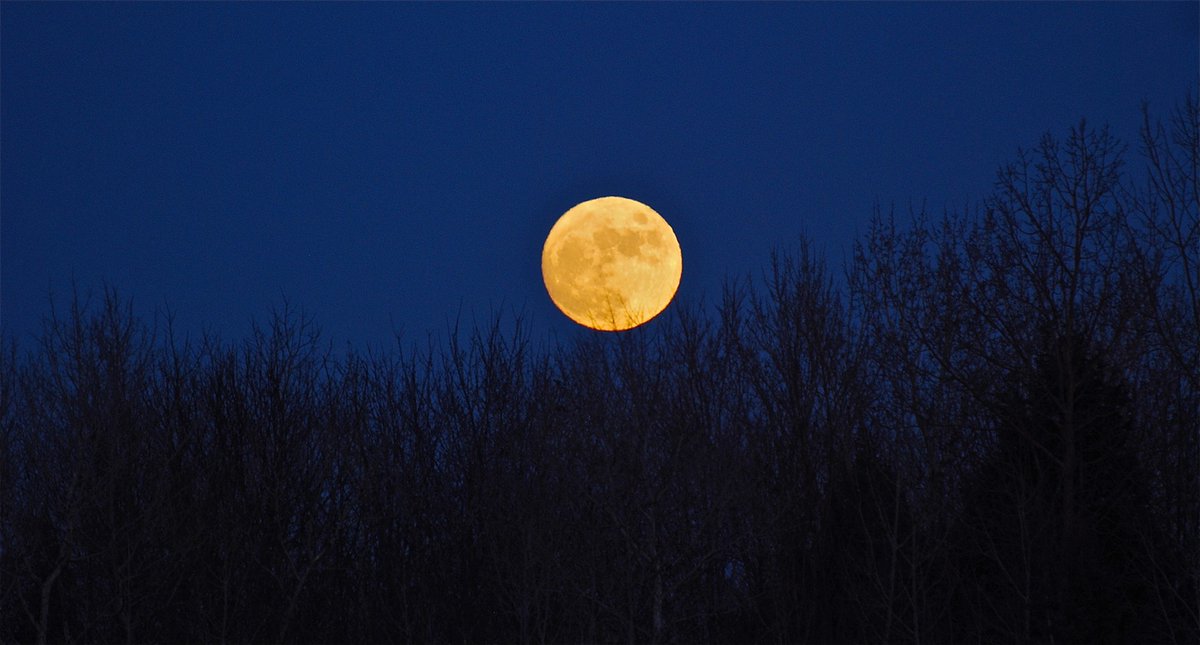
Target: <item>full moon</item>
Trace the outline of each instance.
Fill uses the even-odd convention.
[[[582,202],[564,213],[550,231],[543,248],[542,269],[545,285],[552,301],[570,319],[589,328],[605,331],[621,331],[636,327],[652,319],[667,307],[678,288],[682,271],[681,250],[673,230],[659,214],[648,206],[632,199],[609,196]]]

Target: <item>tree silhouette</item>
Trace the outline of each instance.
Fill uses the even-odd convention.
[[[1136,640],[1151,635],[1150,581],[1145,574],[1148,557],[1141,533],[1156,524],[1148,514],[1147,479],[1133,451],[1129,397],[1106,365],[1077,335],[1048,341],[1029,376],[1019,375],[1009,382],[1006,406],[997,421],[997,443],[965,492],[963,549],[965,565],[978,573],[967,603],[984,609],[989,618],[978,637],[1035,641],[1096,642]]]

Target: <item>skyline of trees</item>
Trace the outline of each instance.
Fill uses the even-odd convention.
[[[311,319],[285,308],[240,341],[176,338],[167,320],[141,321],[113,289],[50,314],[36,347],[4,338],[0,363],[0,642],[494,641],[515,642],[1197,642],[1200,632],[1200,111],[1190,96],[1162,123],[1146,114],[1137,153],[1083,121],[1061,139],[1048,135],[999,171],[994,191],[973,211],[903,217],[877,212],[839,280],[806,242],[773,255],[761,279],[728,282],[713,312],[675,305],[654,329],[591,336],[540,351],[522,324],[496,318],[435,348],[335,355]],[[1129,179],[1130,157],[1146,165],[1145,181]]]

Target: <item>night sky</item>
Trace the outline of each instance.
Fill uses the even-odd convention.
[[[115,286],[145,315],[169,306],[183,330],[238,338],[285,299],[311,314],[334,341],[362,347],[441,334],[455,318],[486,320],[494,311],[523,312],[536,338],[586,334],[558,312],[546,296],[539,265],[542,242],[558,216],[579,201],[610,194],[648,203],[673,225],[683,251],[684,270],[677,305],[716,301],[725,278],[762,271],[773,247],[793,245],[803,233],[838,267],[877,205],[961,209],[987,196],[997,168],[1046,131],[1062,133],[1084,116],[1134,145],[1143,100],[1162,117],[1198,85],[1197,3],[927,4],[231,4],[219,3],[5,4],[0,9],[0,216],[2,220],[0,315],[6,332],[27,343],[53,298],[63,304],[74,280],[81,290]]]

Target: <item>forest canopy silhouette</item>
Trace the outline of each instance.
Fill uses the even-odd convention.
[[[901,217],[877,212],[846,265],[833,269],[805,243],[772,256],[759,279],[730,282],[711,309],[676,305],[654,327],[536,350],[518,320],[510,332],[500,319],[425,350],[333,354],[312,319],[284,308],[242,340],[179,338],[166,320],[137,318],[129,301],[110,289],[49,314],[36,344],[4,338],[0,372],[0,642],[78,642],[1199,642],[1200,634],[1200,110],[1191,96],[1160,121],[1147,113],[1134,150],[1086,122],[1016,154],[975,210]]]

